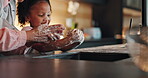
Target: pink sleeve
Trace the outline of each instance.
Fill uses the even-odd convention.
[[[34,29],[32,27],[28,26],[24,27],[23,27],[21,31],[28,31]]]
[[[10,51],[18,48],[25,45],[27,39],[26,32],[24,31],[20,31],[9,29],[5,27],[5,28],[0,29],[0,31],[2,31],[0,34],[0,51]]]

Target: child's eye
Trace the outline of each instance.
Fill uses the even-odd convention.
[[[49,17],[50,17],[50,14],[46,15]]]
[[[37,16],[43,17],[45,15],[41,14]]]

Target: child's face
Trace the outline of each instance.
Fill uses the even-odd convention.
[[[42,24],[49,24],[50,22],[50,17],[51,13],[49,4],[46,2],[42,2],[44,1],[40,2],[39,2],[35,4],[30,8],[30,12],[27,17],[26,17],[29,22],[30,22],[31,26],[35,27],[33,28],[40,26]]]

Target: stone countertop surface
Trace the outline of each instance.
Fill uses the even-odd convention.
[[[118,44],[114,45],[107,45],[95,47],[86,48],[74,49],[67,52],[89,52],[102,53],[130,53],[128,51],[127,44]]]

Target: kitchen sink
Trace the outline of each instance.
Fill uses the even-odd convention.
[[[116,61],[121,60],[127,58],[129,58],[129,55],[128,54],[114,53],[93,53],[85,52],[82,52],[78,53],[76,56],[76,54],[70,57],[72,58],[69,59],[80,60],[85,60],[98,61]]]
[[[130,57],[129,54],[125,53],[97,53],[93,52],[95,53],[91,52],[65,52],[65,53],[50,55],[36,56],[33,58],[42,58],[57,59],[65,59],[78,60],[82,60],[97,61],[105,61],[109,62],[116,61],[128,58]]]

